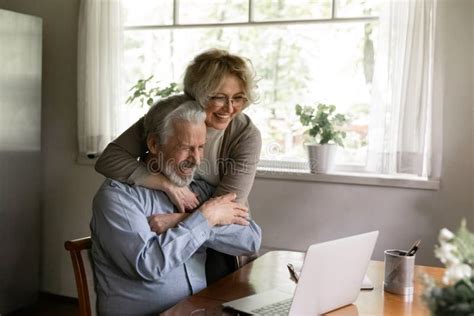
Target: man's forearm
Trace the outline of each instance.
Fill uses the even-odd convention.
[[[137,271],[141,277],[147,280],[155,280],[188,260],[205,242],[209,237],[210,233],[210,229],[205,218],[200,213],[192,213],[185,220],[179,223],[176,227],[168,229],[167,231],[148,240],[145,245],[132,257],[136,258],[135,265]]]
[[[159,235],[167,231],[168,229],[176,227],[179,223],[185,220],[190,214],[190,213],[172,213],[170,214],[156,214],[148,217],[149,224],[152,231]],[[197,194],[198,198],[201,203],[209,199],[216,188],[203,180],[194,180],[190,186],[191,191]],[[196,211],[198,209],[194,209],[191,213]]]
[[[251,219],[248,226],[237,225],[233,224],[233,225],[218,226],[211,228],[211,237],[205,242],[205,246],[230,255],[243,255],[257,253],[261,244],[261,228]]]
[[[176,227],[179,223],[186,219],[190,214],[188,213],[171,213],[169,214],[156,214],[148,217],[148,222],[152,231],[159,235],[167,231],[168,229]]]

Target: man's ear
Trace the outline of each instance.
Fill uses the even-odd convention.
[[[155,135],[151,134],[147,136],[147,141],[146,139],[148,149],[150,152],[151,153],[156,155],[159,151],[158,137]]]

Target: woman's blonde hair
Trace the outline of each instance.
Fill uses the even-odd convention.
[[[255,90],[255,73],[251,61],[246,58],[231,54],[227,50],[211,49],[196,56],[186,69],[184,80],[184,92],[196,100],[205,107],[208,101],[208,97],[218,89],[226,75],[232,74],[239,78],[243,84],[245,94],[249,101],[247,104],[254,102],[257,98]]]

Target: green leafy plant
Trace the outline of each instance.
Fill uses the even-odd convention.
[[[432,315],[440,316],[445,315],[461,316],[462,315],[474,315],[474,277],[466,280],[461,280],[452,286],[444,287],[434,287],[425,298],[432,313]]]
[[[172,82],[164,88],[160,88],[157,81],[155,85],[150,87],[152,78],[155,77],[152,75],[146,79],[142,79],[138,80],[136,84],[130,88],[131,94],[128,98],[126,102],[128,104],[139,101],[142,107],[146,105],[150,106],[154,104],[156,99],[164,98],[169,96],[180,92],[177,83]]]
[[[423,297],[427,303],[432,315],[474,315],[474,234],[469,231],[466,226],[466,221],[462,220],[461,225],[458,231],[454,233],[445,228],[440,231],[439,238],[439,245],[435,247],[435,254],[446,267],[442,283],[438,283],[424,275],[425,289]]]
[[[343,147],[343,141],[346,136],[346,133],[340,129],[347,120],[344,114],[336,113],[336,106],[319,103],[316,108],[309,106],[302,106],[298,104],[295,106],[296,114],[298,115],[303,126],[307,126],[310,128],[306,131],[318,144],[326,144],[333,142]]]

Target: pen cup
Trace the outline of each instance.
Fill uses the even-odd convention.
[[[384,283],[384,290],[391,293],[405,295],[410,295],[414,292],[413,280],[414,282],[414,277],[415,255],[410,256],[406,256],[406,251],[393,249],[384,251],[385,256]]]

